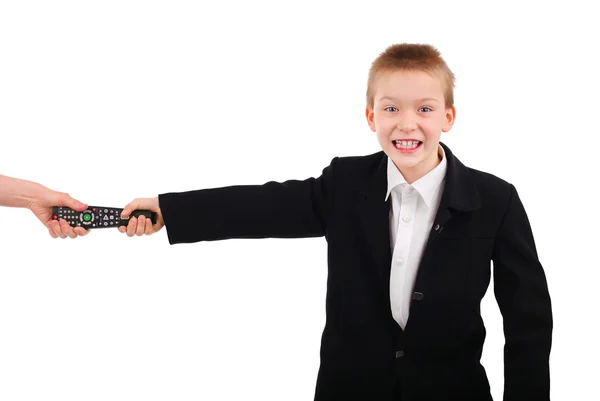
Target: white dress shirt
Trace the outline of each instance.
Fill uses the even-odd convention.
[[[391,195],[392,207],[390,211],[390,244],[393,251],[390,279],[390,298],[393,317],[404,330],[409,316],[409,309],[412,297],[414,284],[425,246],[441,200],[447,167],[447,161],[444,154],[443,148],[439,146],[440,163],[431,171],[410,185],[406,181],[391,159],[388,156],[387,177],[387,192],[385,200]]]

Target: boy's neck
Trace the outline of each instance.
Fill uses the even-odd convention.
[[[426,175],[436,167],[438,166],[442,159],[442,153],[438,144],[438,150],[435,158],[432,158],[431,161],[425,160],[418,164],[411,169],[406,169],[402,170],[398,169],[408,184],[411,185],[418,180]]]

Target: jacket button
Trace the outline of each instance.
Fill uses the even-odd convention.
[[[419,292],[415,292],[414,291],[412,299],[413,298],[415,300],[422,300],[424,296],[423,293]]]
[[[400,358],[404,356],[404,351],[402,350],[396,351],[396,355],[395,353],[396,358]]]

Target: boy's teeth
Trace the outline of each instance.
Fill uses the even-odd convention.
[[[421,141],[394,141],[396,147],[401,148],[414,148],[418,146],[420,142]]]

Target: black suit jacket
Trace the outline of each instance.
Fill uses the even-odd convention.
[[[391,315],[389,288],[391,257],[389,230],[389,201],[385,201],[387,182],[386,168],[387,156],[382,152],[366,156],[334,158],[319,178],[209,189],[160,195],[159,200],[170,244],[238,238],[292,238],[325,236],[328,243],[328,275],[326,305],[326,324],[322,335],[321,363],[317,380],[315,401],[392,401],[394,391],[401,392],[403,401],[491,401],[489,384],[480,360],[486,331],[480,313],[480,302],[489,285],[493,260],[494,292],[504,321],[505,401],[549,401],[549,360],[552,326],[551,304],[544,272],[538,258],[529,222],[515,187],[492,175],[465,167],[443,143],[447,159],[446,182],[439,209],[433,224],[418,272],[406,327],[403,331]]]

